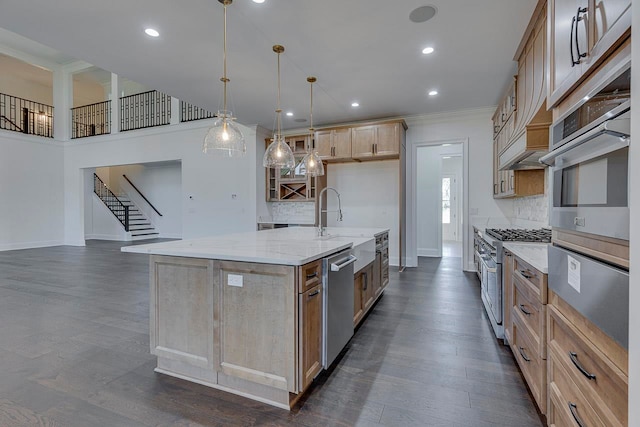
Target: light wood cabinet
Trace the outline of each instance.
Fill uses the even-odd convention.
[[[398,158],[400,151],[400,123],[388,123],[384,124],[356,127],[352,128],[352,158],[360,160],[369,160],[391,158]]]
[[[584,425],[593,425],[617,427],[627,426],[628,406],[628,355],[627,351],[554,293],[550,292],[547,314],[548,318],[549,389],[554,391],[552,397],[555,401],[555,406],[550,414],[550,420],[578,417],[584,421]]]
[[[267,183],[266,194],[266,201],[291,201],[295,202],[304,201],[314,201],[317,195],[326,185],[326,176],[314,177],[310,176],[306,176],[304,168],[301,162],[307,152],[307,147],[311,147],[311,143],[309,135],[299,135],[297,136],[289,136],[284,139],[291,148],[294,154],[296,161],[296,166],[293,168],[266,168]],[[269,138],[266,142],[267,146],[272,142]]]
[[[299,295],[299,334],[300,350],[299,354],[300,374],[300,390],[304,391],[322,369],[322,329],[323,321],[322,317],[323,313],[322,309],[323,301],[322,285],[319,284]]]
[[[505,294],[504,298],[505,314],[504,319],[505,335],[520,368],[542,414],[547,412],[547,346],[546,333],[547,275],[535,269],[519,257],[506,251],[504,259]]]
[[[354,327],[358,325],[382,294],[385,288],[389,283],[389,232],[384,232],[375,236],[376,242],[376,255],[374,261],[354,274]]]
[[[318,130],[315,134],[315,140],[316,148],[321,159],[328,161],[340,161],[351,160],[352,156],[352,137],[351,128],[338,128],[334,129]]]
[[[629,36],[631,25],[631,0],[548,0],[548,55],[549,61],[548,107],[554,107],[581,81],[616,47]]]

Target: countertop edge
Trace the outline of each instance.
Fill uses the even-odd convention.
[[[532,257],[530,253],[523,252],[524,247],[548,247],[549,243],[520,242],[503,242],[503,248],[507,250],[533,267],[544,274],[548,274],[548,256],[544,259],[544,264],[542,264],[542,260]]]

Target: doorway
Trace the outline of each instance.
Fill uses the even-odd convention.
[[[416,253],[415,264],[418,257],[455,257],[460,259],[461,269],[463,265],[465,232],[463,224],[464,214],[465,187],[464,183],[467,176],[464,170],[464,163],[465,141],[458,141],[419,144],[415,147],[413,164],[415,173],[414,197],[415,203],[415,231]]]

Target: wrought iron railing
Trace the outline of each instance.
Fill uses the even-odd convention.
[[[124,179],[129,183],[132,187],[147,203],[158,215],[162,217],[163,216],[154,205],[150,202],[125,174],[123,174]]]
[[[101,102],[77,107],[71,109],[71,138],[73,139],[105,134],[111,133],[111,100]]]
[[[184,101],[181,101],[181,115],[180,122],[186,122],[204,119],[216,117],[215,113],[209,111],[199,107],[195,106]]]
[[[123,204],[118,198],[94,172],[94,193],[98,196],[114,215],[122,224],[127,232],[130,231],[130,223],[129,206]]]
[[[149,91],[147,92],[131,95],[120,98],[120,131],[126,131],[170,124],[171,110],[171,97],[163,93],[156,91]]]
[[[14,131],[39,136],[53,138],[53,106],[40,103],[5,94],[0,93],[0,129]]]

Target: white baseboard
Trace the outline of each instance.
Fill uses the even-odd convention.
[[[60,246],[64,245],[64,241],[60,240],[53,240],[49,241],[45,241],[23,242],[0,244],[0,251],[5,251],[27,249],[56,246]]]
[[[97,234],[87,234],[86,236],[85,234],[85,239],[90,240],[104,240],[123,241],[128,241],[123,235]]]
[[[474,263],[472,262],[468,263],[467,262],[466,268],[465,266],[464,271],[469,272],[476,272],[476,267]]]
[[[426,249],[422,248],[418,248],[417,251],[418,256],[431,257],[441,257],[441,255],[437,249],[431,249],[433,248]]]
[[[165,234],[166,233],[160,233],[159,236],[159,238],[163,238],[178,239],[182,239],[182,235],[180,234],[173,234],[169,233]]]

